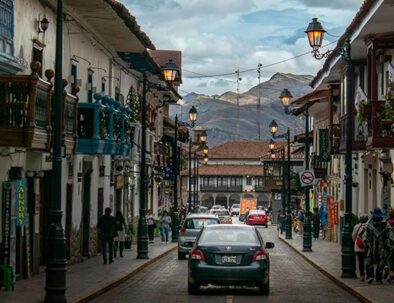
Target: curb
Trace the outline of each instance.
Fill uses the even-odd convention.
[[[85,303],[90,301],[109,291],[127,280],[132,277],[145,268],[155,262],[172,252],[177,249],[177,246],[174,246],[174,247],[155,257],[142,264],[137,268],[132,271],[121,278],[112,282],[111,282],[105,286],[95,290],[87,295],[84,296],[73,301],[75,303]]]
[[[314,267],[320,272],[332,281],[338,286],[340,287],[352,295],[359,300],[364,303],[374,303],[374,302],[352,288],[324,269],[304,255],[304,254],[294,247],[284,239],[282,237],[278,236],[278,238],[304,259],[305,260]]]

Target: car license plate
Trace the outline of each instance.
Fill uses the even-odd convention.
[[[237,264],[237,260],[236,256],[222,256],[222,264]]]

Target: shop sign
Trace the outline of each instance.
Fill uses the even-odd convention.
[[[327,193],[325,190],[322,194],[322,202],[320,210],[320,217],[321,225],[325,226],[326,224],[327,226]]]
[[[329,134],[328,129],[319,129],[319,160],[322,162],[327,162],[330,160],[329,147]]]
[[[26,179],[24,178],[25,179],[20,179],[16,180],[16,226],[25,226],[27,221],[26,222],[27,204],[27,192]]]
[[[339,224],[339,211],[338,202],[335,202],[334,205],[334,224]]]
[[[1,251],[2,249],[3,258],[2,263],[6,265],[10,265],[10,258],[11,222],[12,186],[11,182],[5,181],[3,184],[3,197],[2,220],[3,224],[2,229],[2,244]]]

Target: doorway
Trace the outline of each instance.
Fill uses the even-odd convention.
[[[98,219],[104,215],[104,197],[103,188],[98,188],[98,206],[97,211],[98,209],[97,218]],[[97,233],[97,253],[101,253],[101,241],[99,233]]]
[[[90,203],[91,175],[92,173],[91,162],[84,162],[84,168],[82,190],[83,193],[82,198],[82,257],[90,257],[89,245],[90,227]]]

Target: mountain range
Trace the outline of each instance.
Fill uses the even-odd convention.
[[[307,93],[312,89],[308,86],[313,76],[305,75],[297,75],[286,73],[276,73],[269,80],[258,85],[239,95],[239,106],[237,106],[237,93],[228,91],[220,95],[208,95],[193,93],[188,94],[183,97],[183,106],[171,106],[170,111],[170,115],[173,119],[176,113],[181,121],[188,121],[188,112],[191,106],[195,106],[198,112],[198,119],[195,125],[207,128],[208,136],[208,145],[212,147],[230,140],[259,140],[270,139],[271,135],[268,126],[271,121],[275,119],[279,126],[278,134],[286,131],[289,126],[292,138],[295,134],[303,132],[304,125],[302,117],[295,117],[291,115],[287,115],[284,111],[279,98],[281,92],[285,87],[290,91],[295,99]],[[261,102],[260,110],[258,110],[258,106],[259,94]]]

